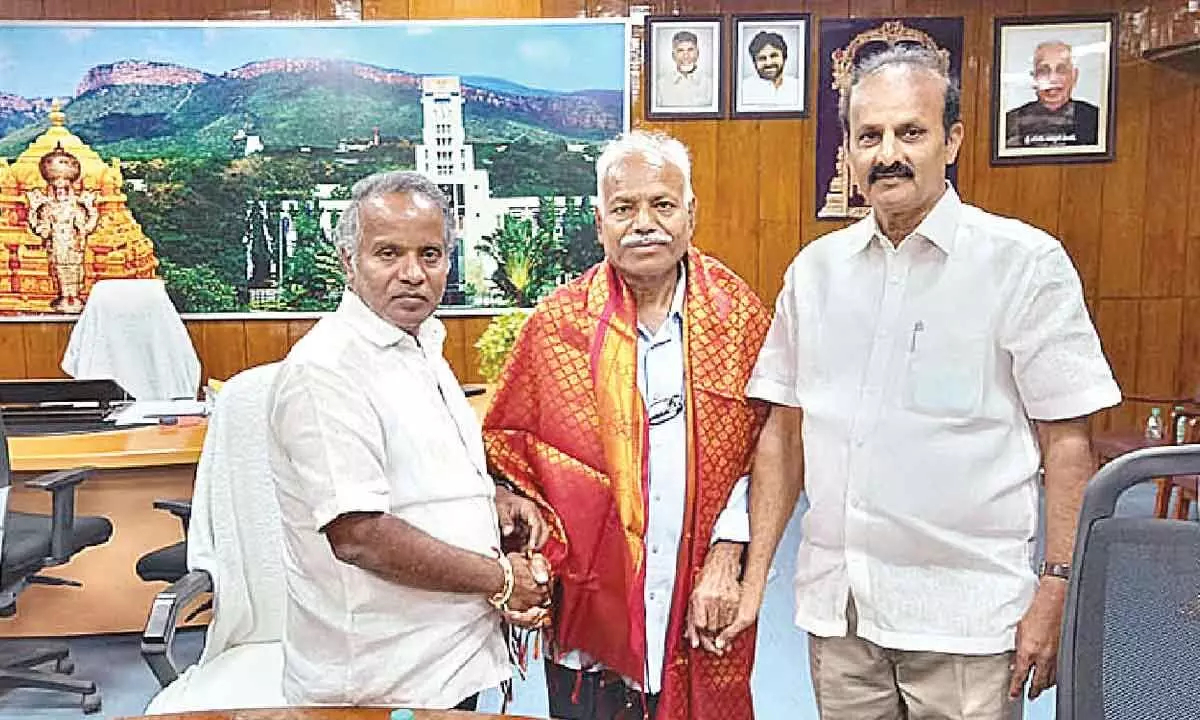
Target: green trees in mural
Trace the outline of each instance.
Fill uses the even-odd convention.
[[[128,163],[126,174],[143,180],[147,189],[128,193],[128,204],[134,216],[154,243],[157,257],[170,272],[192,271],[182,282],[174,297],[180,312],[238,311],[245,308],[246,272],[245,248],[241,242],[246,222],[243,212],[251,192],[245,177],[230,172],[223,161],[213,158],[172,158]],[[174,286],[166,270],[160,269],[168,288]]]
[[[597,234],[593,209],[589,195],[584,195],[578,203],[571,197],[566,198],[562,219],[562,233],[565,256],[564,267],[570,275],[578,275],[603,259],[604,253]]]
[[[280,301],[283,306],[294,310],[317,311],[335,310],[340,301],[345,281],[340,261],[333,243],[325,234],[319,221],[323,210],[318,200],[299,201],[290,213],[291,223],[296,235],[295,246],[284,267],[281,285]],[[336,215],[331,222],[336,223]]]
[[[497,231],[483,239],[479,246],[480,250],[496,262],[497,267],[491,278],[507,304],[519,307],[531,307],[542,297],[557,285],[561,278],[562,268],[560,259],[561,249],[552,224],[505,215]]]

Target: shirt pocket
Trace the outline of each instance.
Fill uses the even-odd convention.
[[[904,407],[914,412],[936,417],[955,418],[971,417],[978,413],[982,404],[985,375],[988,363],[988,338],[983,335],[955,335],[914,330],[907,357],[904,394]]]

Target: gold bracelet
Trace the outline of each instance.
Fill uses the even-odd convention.
[[[511,562],[508,558],[502,551],[496,550],[497,555],[497,559],[504,573],[504,585],[502,590],[498,593],[488,598],[489,603],[497,609],[507,612],[507,604],[511,597],[514,589],[515,583],[514,571]]]

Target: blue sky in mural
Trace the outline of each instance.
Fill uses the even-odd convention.
[[[0,24],[0,91],[28,97],[73,96],[80,80],[92,66],[132,59],[174,63],[216,74],[262,59],[286,57],[340,58],[416,73],[446,73],[497,78],[538,89],[565,92],[590,89],[622,90],[626,68],[617,63],[593,61],[623,53],[626,26],[618,22],[600,28],[583,24],[532,24],[525,19],[519,24],[399,23],[310,26],[279,26],[214,24],[167,27],[160,25],[54,25],[49,35],[45,24]],[[31,66],[40,68],[36,74],[26,72]]]

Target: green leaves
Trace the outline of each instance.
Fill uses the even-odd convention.
[[[525,310],[516,310],[494,317],[474,345],[479,353],[479,370],[487,383],[494,383],[500,375],[523,326],[529,316],[529,312]]]

